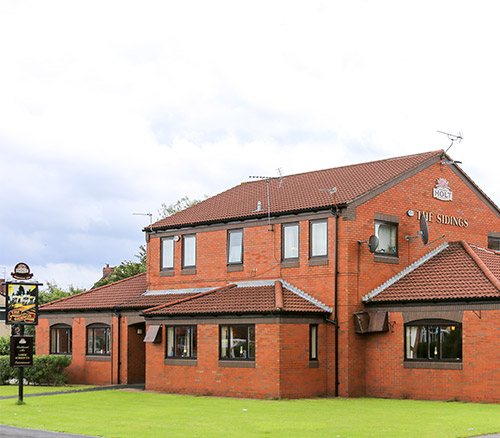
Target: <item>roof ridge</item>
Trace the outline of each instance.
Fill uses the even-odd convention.
[[[159,310],[167,308],[172,306],[178,304],[199,298],[199,297],[211,294],[221,290],[234,288],[237,284],[230,284],[206,291],[193,296],[182,298],[173,302],[156,306],[148,309],[143,310],[141,313],[148,313]]]
[[[314,170],[286,175],[283,175],[283,178],[309,174],[314,173],[329,171],[336,169],[343,169],[353,167],[364,166],[370,164],[379,163],[389,161],[404,159],[421,155],[436,155],[444,153],[444,149],[439,149],[441,150],[437,150],[411,154],[401,156],[391,157],[375,160],[358,163],[351,164],[347,164],[342,166],[330,167],[322,169]],[[258,183],[265,182],[267,179],[260,179],[260,180],[244,182],[237,185],[243,184]],[[275,177],[271,179],[279,179],[279,177]]]
[[[136,274],[130,277],[125,278],[112,283],[107,284],[94,289],[90,289],[76,294],[67,296],[44,304],[40,306],[40,309],[47,308],[54,304],[77,297],[94,292],[107,287],[118,284],[142,275],[146,275],[146,271],[142,273]],[[119,305],[123,303],[117,304]]]
[[[467,242],[463,241],[459,241],[468,254],[478,266],[491,283],[500,291],[500,281],[491,271],[488,267],[474,251]],[[481,249],[483,248],[478,248]]]
[[[419,259],[414,262],[403,270],[369,293],[365,295],[362,299],[363,302],[367,302],[392,285],[419,267],[450,246],[450,244],[446,242],[445,242]]]

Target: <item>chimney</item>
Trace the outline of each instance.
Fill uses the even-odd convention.
[[[105,264],[107,265],[103,268],[103,278],[108,278],[113,272],[115,268],[114,267],[110,267],[109,264]]]

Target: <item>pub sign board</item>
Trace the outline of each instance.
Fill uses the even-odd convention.
[[[12,283],[6,282],[6,324],[27,325],[37,325],[38,321],[38,283],[32,283],[20,282]]]
[[[10,361],[10,367],[25,367],[33,365],[33,336],[11,336]]]

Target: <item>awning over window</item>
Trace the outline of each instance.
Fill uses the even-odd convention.
[[[146,342],[161,343],[161,335],[162,331],[161,329],[161,325],[149,325],[147,328],[147,332],[143,342]]]
[[[353,314],[354,318],[354,324],[356,333],[362,334],[369,333],[384,332],[388,331],[389,326],[388,319],[388,312],[357,312]]]

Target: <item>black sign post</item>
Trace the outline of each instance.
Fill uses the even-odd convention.
[[[28,265],[24,263],[18,263],[11,275],[17,280],[6,282],[6,324],[12,325],[12,329],[10,349],[10,365],[13,367],[18,367],[19,404],[23,404],[24,367],[33,365],[33,336],[24,336],[24,325],[38,325],[38,286],[43,285],[34,281],[30,281],[33,276],[31,273]]]

